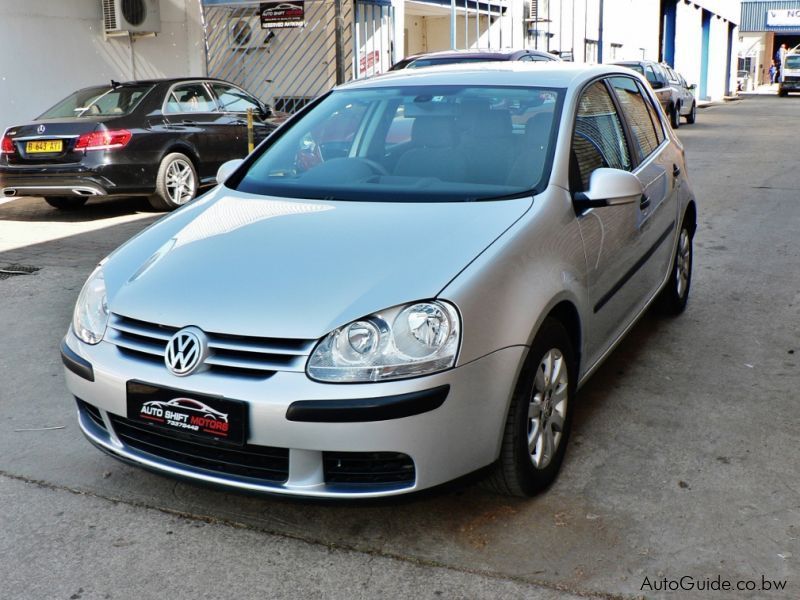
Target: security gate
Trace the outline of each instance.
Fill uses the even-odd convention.
[[[293,112],[337,84],[337,66],[341,71],[339,79],[343,81],[387,71],[393,61],[392,30],[392,10],[388,0],[357,1],[349,0],[306,0],[302,3],[304,14],[302,26],[273,27],[268,24],[262,25],[262,13],[267,3],[250,1],[203,0],[203,15],[208,75],[236,83],[280,111]],[[337,3],[341,16],[339,54],[337,57]]]

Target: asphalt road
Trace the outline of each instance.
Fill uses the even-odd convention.
[[[82,282],[99,259],[156,217],[139,201],[89,203],[81,212],[63,216],[37,199],[20,199],[0,204],[0,268],[14,264],[41,268],[34,274],[0,279],[0,565],[0,599],[178,598],[512,598],[561,599],[581,597],[716,598],[800,598],[800,367],[800,247],[796,241],[800,212],[796,119],[800,99],[759,96],[701,111],[696,125],[680,128],[700,209],[691,299],[686,313],[675,320],[648,314],[581,392],[570,448],[561,477],[547,493],[528,501],[494,496],[470,482],[412,499],[360,505],[307,503],[227,493],[178,482],[120,464],[96,451],[80,436],[72,400],[65,389],[57,348]],[[755,592],[656,591],[662,581],[683,578],[758,585]],[[761,591],[762,580],[788,580],[784,591]]]

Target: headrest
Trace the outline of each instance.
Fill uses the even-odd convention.
[[[412,126],[411,138],[414,145],[428,147],[440,147],[453,146],[455,142],[455,136],[453,119],[449,117],[440,117],[420,116],[415,118],[414,122]]]
[[[473,134],[476,138],[483,139],[503,138],[512,135],[512,122],[509,110],[490,110],[483,113],[474,124]]]

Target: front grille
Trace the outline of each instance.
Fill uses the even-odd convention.
[[[324,478],[326,483],[371,484],[387,484],[411,482],[415,481],[415,469],[413,461],[408,455],[392,452],[323,452]]]
[[[786,75],[784,78],[784,82],[800,82],[800,76],[794,76]]]
[[[213,445],[181,438],[145,425],[109,413],[114,430],[122,443],[138,451],[187,466],[217,473],[227,474],[250,478],[257,480],[282,483],[288,479],[289,463],[289,449],[246,444],[241,447],[233,448]]]
[[[77,401],[79,409],[86,413],[93,423],[100,428],[105,431],[107,430],[105,423],[102,418],[101,414],[98,408],[83,401],[79,399]]]
[[[266,379],[278,371],[303,371],[308,356],[313,348],[315,340],[281,339],[231,335],[206,332],[209,343],[210,356],[204,361],[212,373]],[[117,346],[124,355],[163,365],[167,342],[180,328],[150,323],[114,314],[110,318],[105,340]]]

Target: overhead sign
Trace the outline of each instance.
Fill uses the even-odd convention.
[[[768,10],[767,15],[767,26],[795,26],[800,27],[800,9],[778,9],[776,10]]]
[[[293,27],[304,27],[304,0],[292,0],[288,2],[264,2],[260,3],[259,8],[260,20],[262,29],[267,29]]]

